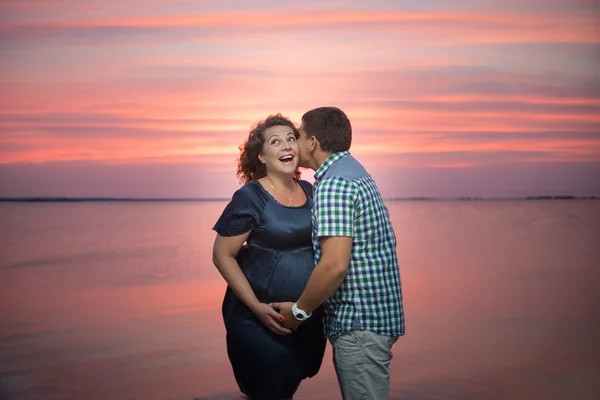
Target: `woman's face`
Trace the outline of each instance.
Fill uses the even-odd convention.
[[[293,174],[297,169],[299,160],[298,153],[298,146],[294,130],[290,127],[283,125],[279,125],[268,128],[264,133],[264,138],[263,151],[259,156],[259,160],[264,163],[268,172],[273,173]]]

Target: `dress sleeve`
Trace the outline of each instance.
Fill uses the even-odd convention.
[[[357,188],[353,183],[341,178],[326,178],[320,184],[315,194],[314,207],[313,213],[318,237],[329,236],[343,236],[352,237],[354,233],[355,213],[355,200],[357,196]]]
[[[224,210],[220,217],[213,228],[220,236],[237,236],[247,232],[255,228],[260,222],[262,212],[257,197],[248,188],[242,187],[234,193],[231,200]]]

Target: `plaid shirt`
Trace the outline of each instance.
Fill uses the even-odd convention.
[[[355,330],[368,330],[382,335],[403,336],[405,331],[400,277],[396,251],[396,239],[387,208],[373,180],[363,167],[347,152],[333,153],[315,173],[312,240],[315,251],[315,263],[321,260],[321,247],[319,237],[328,236],[347,236],[353,238],[350,262],[347,275],[336,291],[324,304],[325,311],[324,324],[325,335],[329,338],[335,338],[344,331]]]

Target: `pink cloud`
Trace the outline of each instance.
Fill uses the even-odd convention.
[[[415,3],[413,9],[350,2],[345,11],[335,11],[324,3],[310,13],[299,4],[249,9],[237,8],[204,10],[197,2],[171,3],[134,0],[135,15],[122,3],[55,1],[4,2],[0,41],[5,61],[0,67],[0,165],[79,165],[82,161],[127,168],[142,164],[148,167],[191,165],[222,177],[232,175],[237,148],[254,122],[278,111],[298,122],[305,110],[322,105],[338,105],[350,115],[355,131],[353,152],[367,159],[371,168],[483,168],[491,163],[520,164],[543,162],[559,164],[600,161],[600,87],[596,81],[598,36],[596,15],[584,11],[591,3],[584,1],[574,10],[557,1],[498,6],[481,3],[466,9],[460,0],[433,11],[425,2]]]

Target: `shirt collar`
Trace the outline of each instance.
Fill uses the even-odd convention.
[[[338,160],[348,155],[349,155],[349,151],[340,152],[332,153],[315,172],[314,176],[315,180],[315,183],[319,182],[323,177],[326,172],[330,166]]]

